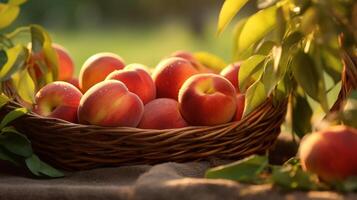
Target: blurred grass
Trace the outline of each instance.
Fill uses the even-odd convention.
[[[53,41],[62,45],[69,51],[75,63],[77,76],[81,67],[87,58],[96,53],[101,52],[112,52],[118,54],[125,60],[127,64],[132,63],[139,63],[144,64],[150,67],[155,67],[160,60],[166,56],[177,50],[202,51],[207,51],[215,54],[221,57],[228,62],[231,60],[232,44],[232,38],[230,34],[233,31],[227,30],[223,36],[217,38],[215,23],[210,23],[211,25],[207,27],[202,37],[195,35],[186,27],[177,22],[171,22],[160,26],[140,27],[123,27],[119,29],[112,28],[96,29],[82,29],[75,31],[50,30]]]

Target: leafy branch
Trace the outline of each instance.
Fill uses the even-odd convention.
[[[0,83],[7,83],[15,88],[17,100],[24,105],[31,105],[33,102],[35,91],[43,85],[56,79],[58,63],[54,50],[52,49],[50,36],[43,28],[37,25],[29,25],[31,26],[21,27],[10,33],[5,34],[0,32]],[[0,159],[10,162],[18,166],[26,165],[29,170],[36,176],[60,177],[64,176],[64,174],[40,160],[38,156],[33,152],[30,140],[23,134],[18,131],[10,124],[15,120],[23,116],[28,112],[28,108],[18,108],[3,115],[0,125]],[[8,0],[7,3],[0,3],[0,30],[12,24],[19,14],[20,9],[20,5],[26,2],[26,0]],[[28,34],[30,37],[31,48],[26,44],[18,43],[16,40],[20,34]],[[1,93],[0,98],[0,109],[10,101],[10,98]],[[34,65],[39,66],[39,68],[45,72],[43,77],[37,77],[34,70]],[[33,60],[34,55],[38,58]]]
[[[329,184],[321,182],[316,174],[304,171],[301,166],[299,159],[294,157],[285,162],[282,166],[274,165],[269,164],[267,156],[263,156],[253,155],[242,160],[226,165],[213,168],[206,172],[205,177],[211,179],[225,179],[242,182],[242,183],[257,184],[272,184],[286,190],[336,190],[342,192],[348,192],[357,191],[357,177],[351,177],[342,182],[334,182]]]
[[[24,135],[18,132],[10,123],[24,115],[29,111],[25,108],[18,108],[6,114],[0,123],[0,159],[11,162],[17,166],[19,166],[25,163],[29,170],[34,174],[38,176],[60,177],[64,176],[64,174],[40,160],[34,153],[32,149],[30,140]],[[0,103],[1,107],[5,106],[10,100],[9,98],[4,95],[0,95]]]
[[[351,0],[342,1],[332,0],[259,0],[257,6],[259,10],[251,15],[238,21],[235,28],[234,41],[234,62],[242,61],[239,77],[239,83],[242,91],[246,93],[246,106],[244,115],[248,114],[272,95],[276,100],[288,99],[292,109],[287,118],[290,122],[292,130],[300,137],[312,130],[311,121],[317,103],[321,109],[327,114],[337,99],[334,88],[341,80],[342,69],[345,62],[344,52],[354,55],[356,51],[357,31],[356,23],[357,3]],[[234,17],[249,1],[245,0],[226,0],[223,5],[218,19],[218,34],[222,33],[225,27],[231,22]]]

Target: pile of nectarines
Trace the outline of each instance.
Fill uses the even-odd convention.
[[[145,129],[160,129],[179,128],[189,126],[205,126],[216,125],[241,120],[244,108],[244,95],[240,92],[238,83],[239,63],[235,63],[222,70],[221,74],[216,74],[202,64],[189,52],[181,51],[175,52],[170,56],[160,61],[156,68],[152,70],[142,64],[132,64],[126,65],[122,58],[112,53],[101,53],[91,56],[84,64],[80,71],[79,78],[73,78],[74,65],[67,51],[58,45],[54,45],[59,61],[59,73],[58,80],[45,86],[38,91],[35,98],[34,112],[42,116],[58,118],[76,123],[115,127],[137,127]]]

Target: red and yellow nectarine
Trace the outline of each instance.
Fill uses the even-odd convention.
[[[303,169],[315,173],[323,180],[329,182],[340,181],[351,176],[357,176],[357,158],[356,154],[357,142],[357,131],[356,129],[344,126],[336,126],[328,128],[328,129],[313,133],[304,137],[300,145],[299,151],[299,155]]]
[[[54,48],[57,54],[58,58],[59,69],[58,70],[58,80],[62,81],[66,81],[72,78],[73,77],[74,69],[74,64],[71,58],[69,53],[65,48],[58,44],[53,44],[53,48]]]
[[[166,129],[186,127],[187,123],[182,117],[179,110],[179,106],[177,101],[172,99],[166,98],[160,98],[152,101],[145,105],[144,114],[138,127],[145,129]]]
[[[170,58],[164,60],[160,62],[154,71],[152,76],[157,90],[157,98],[171,98],[177,100],[178,93],[182,85],[187,79],[193,75],[199,72],[192,66],[190,62],[186,60],[181,58],[174,57]]]
[[[58,75],[57,80],[62,81],[66,81],[72,78],[74,71],[74,64],[72,59],[70,56],[69,52],[62,46],[54,43],[52,46],[56,53],[58,60]],[[36,78],[38,79],[45,75],[44,74],[44,73],[36,63],[37,61],[45,59],[44,58],[44,54],[43,52],[39,52],[37,53],[31,52],[30,63],[33,66],[35,73]],[[48,64],[46,60],[44,60],[45,64],[49,65]],[[31,42],[28,47],[31,48]],[[46,67],[50,68],[49,66]]]
[[[210,69],[209,69],[202,64],[196,59],[192,53],[187,51],[180,50],[171,54],[172,57],[177,57],[185,59],[189,61],[192,65],[194,67],[198,70],[199,73],[214,73],[214,71]]]
[[[131,64],[126,67],[122,70],[118,70],[114,71],[107,76],[106,80],[117,80],[122,82],[126,85],[130,92],[132,92],[139,96],[139,97],[143,102],[145,104],[155,99],[156,95],[156,88],[154,83],[151,77],[148,72],[141,67],[140,65],[136,66],[138,64]]]
[[[229,65],[223,69],[220,73],[220,75],[221,75],[227,79],[232,83],[235,88],[238,94],[239,92],[240,94],[239,82],[239,78],[238,78],[240,66],[241,64],[242,63],[238,62]]]
[[[117,127],[118,126],[132,127],[136,127],[139,123],[142,117],[144,109],[144,105],[140,99],[137,95],[133,93],[128,91],[127,87],[121,82],[116,80],[105,80],[105,81],[98,83],[89,89],[83,96],[80,102],[78,109],[78,118],[80,123],[85,124],[91,124],[101,126]]]
[[[66,82],[67,82],[71,84],[77,88],[80,89],[79,85],[79,81],[78,78],[72,78],[65,81]]]
[[[57,81],[51,83],[40,89],[36,95],[35,99],[34,112],[38,114],[43,116],[57,118],[65,120],[71,122],[77,122],[77,111],[80,101],[82,94],[76,87],[69,83],[61,81]]]
[[[99,53],[92,56],[85,62],[80,71],[79,78],[79,84],[82,91],[84,93],[91,87],[97,83],[98,83],[104,80],[112,71],[123,69],[125,66],[123,59],[117,55],[112,53]]]
[[[245,105],[245,95],[243,94],[237,94],[236,97],[237,103],[237,107],[236,112],[233,119],[235,121],[240,121],[242,119],[244,111]]]
[[[204,125],[206,126],[222,124],[231,121],[236,111],[236,93],[232,84],[226,79],[218,75],[212,74],[198,74],[189,78],[183,85],[179,93],[179,98],[180,110],[185,120],[192,125]]]

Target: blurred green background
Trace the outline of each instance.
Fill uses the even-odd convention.
[[[47,0],[29,0],[23,7],[15,26],[35,23],[43,26],[50,31],[53,40],[68,49],[76,65],[76,73],[78,74],[80,68],[86,59],[97,52],[113,52],[123,57],[127,64],[132,63],[141,63],[153,68],[164,57],[177,50],[200,51],[206,51],[216,54],[229,62],[231,58],[232,46],[232,31],[228,30],[219,38],[216,34],[216,26],[218,14],[224,0],[133,0]]]

